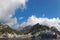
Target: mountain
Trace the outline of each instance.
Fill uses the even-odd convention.
[[[35,36],[38,37],[44,38],[42,37],[47,38],[58,38],[56,37],[60,38],[60,31],[58,31],[58,29],[54,27],[50,27],[45,25],[41,25],[38,23],[36,24],[31,27],[29,34],[30,32],[32,36],[33,35],[34,38]],[[59,36],[58,37],[58,35],[59,35]]]
[[[51,30],[55,32],[60,35],[60,31],[56,28],[55,27],[51,27]]]
[[[28,34],[29,33],[33,34],[37,32],[46,30],[49,31],[49,30],[52,31],[59,33],[60,33],[57,29],[58,28],[52,27],[50,29],[50,27],[46,25],[42,25],[38,23],[32,26],[30,25],[25,27],[20,30],[19,31],[24,34]]]
[[[33,33],[44,30],[49,30],[50,28],[49,27],[45,25],[41,25],[38,23],[34,25],[30,28],[30,33]]]
[[[21,30],[20,31],[25,34],[29,33],[32,26],[30,26],[30,25],[25,27]]]
[[[15,34],[13,33],[17,34],[21,34],[19,35],[23,34],[21,35],[25,34],[29,35],[28,34],[32,35],[32,37],[34,36],[43,37],[50,37],[54,38],[52,37],[56,38],[58,33],[58,35],[60,35],[60,31],[58,31],[58,29],[53,26],[54,27],[45,26],[47,25],[42,25],[38,23],[32,26],[30,25],[23,28],[19,30],[16,30],[7,25],[0,25],[0,34],[8,33],[11,34]]]
[[[45,30],[45,29],[49,30],[49,27],[45,25],[41,25],[38,23],[32,26],[30,25],[23,28],[21,29],[23,30],[20,30],[22,33],[27,34],[31,32],[32,34],[35,30],[35,32],[41,30]]]
[[[46,25],[42,25],[38,23],[32,26],[27,26],[22,29],[21,32],[25,34],[29,34],[29,33],[33,36],[42,37],[46,37],[49,38],[47,37],[52,38],[57,38],[57,34],[60,35],[60,31],[58,31],[58,29],[54,27],[50,27]]]
[[[6,25],[1,25],[0,28],[0,33],[4,34],[2,33],[7,33],[14,34],[12,33],[20,34],[20,32],[16,30],[11,28],[10,26]]]

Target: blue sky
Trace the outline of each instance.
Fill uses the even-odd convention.
[[[27,8],[26,9],[22,11],[20,8],[16,9],[15,14],[16,17],[18,21],[18,23],[21,23],[27,20],[28,18],[29,17],[33,15],[35,15],[37,17],[43,17],[43,15],[46,15],[44,17],[51,18],[55,18],[60,17],[59,13],[60,15],[60,0],[28,0],[28,3],[26,4]],[[23,19],[19,20],[20,17],[23,17]]]
[[[30,25],[36,25],[34,24],[39,23],[43,25],[44,23],[44,25],[53,26],[60,30],[60,0],[0,0],[0,23],[6,25],[8,25],[14,28],[23,27]]]

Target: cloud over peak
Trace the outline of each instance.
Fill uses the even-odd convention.
[[[33,15],[27,19],[27,21],[22,23],[21,26],[22,27],[24,27],[30,25],[34,25],[38,23],[44,25],[46,25],[50,27],[54,26],[55,27],[59,30],[60,30],[60,19],[58,18],[49,18],[51,19],[47,18],[37,18],[37,17]]]

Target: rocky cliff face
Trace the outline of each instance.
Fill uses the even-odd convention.
[[[1,34],[0,38],[12,37],[14,37],[15,35],[15,37],[20,34],[20,32],[15,30],[16,29],[12,29],[10,26],[6,25],[0,25],[0,36]]]
[[[56,38],[58,34],[59,36],[60,33],[57,28],[53,27],[49,28],[51,27],[45,25],[41,25],[38,23],[32,26],[28,27],[27,28],[27,29],[26,28],[25,26],[25,29],[28,30],[28,31],[25,32],[28,34],[30,33],[32,36],[41,37],[45,35],[45,37]],[[24,29],[23,31],[25,31]]]
[[[45,25],[41,25],[38,23],[32,26],[28,26],[19,31],[15,30],[11,28],[7,25],[0,25],[0,36],[1,34],[0,38],[3,37],[19,37],[17,36],[22,37],[26,37],[24,36],[28,37],[29,34],[31,38],[32,37],[34,37],[32,36],[37,37],[41,37],[39,38],[44,37],[50,37],[54,38],[52,37],[56,38],[58,34],[59,36],[60,34],[60,33],[55,27],[51,27],[50,29],[50,27]]]

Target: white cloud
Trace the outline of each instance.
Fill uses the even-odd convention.
[[[21,20],[25,17],[20,17],[19,20]]]
[[[0,23],[7,24],[11,26],[15,24],[17,24],[17,18],[16,17],[12,18],[12,16],[16,13],[14,13],[16,8],[21,8],[22,9],[26,8],[26,2],[29,0],[0,0]]]
[[[58,18],[49,18],[51,19],[47,18],[37,18],[36,16],[32,16],[28,18],[26,22],[23,22],[21,25],[21,27],[24,27],[30,25],[34,25],[38,23],[43,24],[41,25],[46,25],[50,27],[52,26],[56,27],[60,32],[60,19]]]

